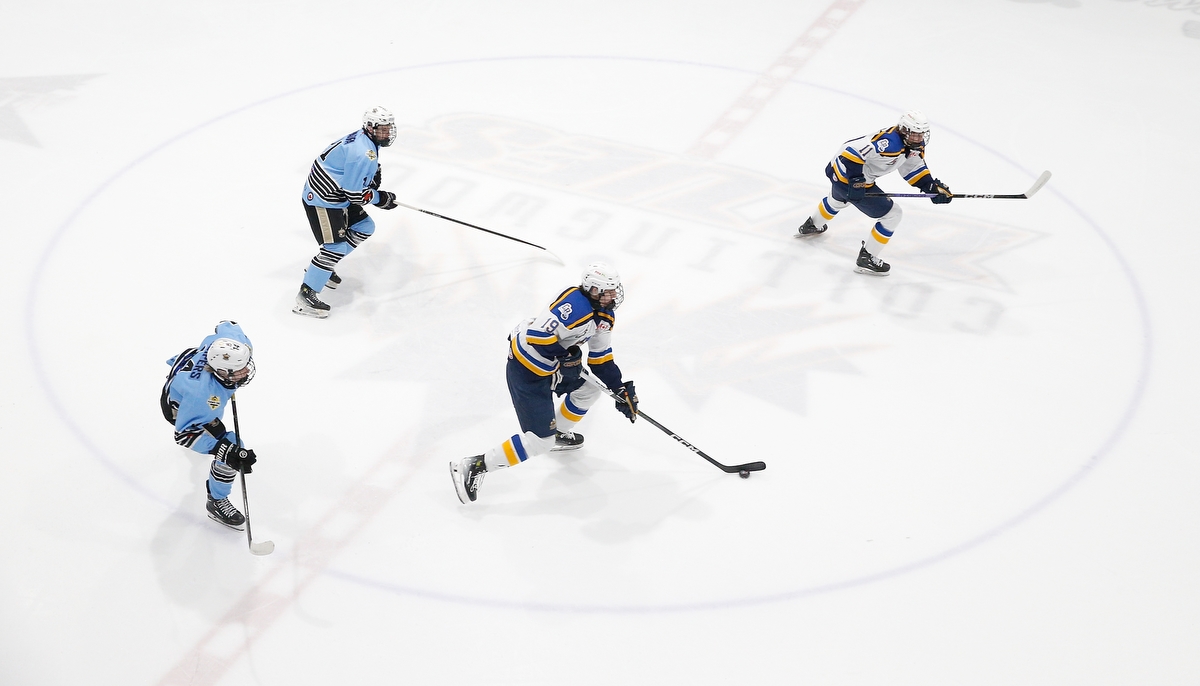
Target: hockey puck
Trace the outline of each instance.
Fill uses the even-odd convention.
[[[750,476],[750,472],[746,470],[742,470],[739,472],[739,476],[744,479],[748,479]]]

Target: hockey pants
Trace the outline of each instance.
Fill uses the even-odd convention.
[[[506,374],[510,393],[522,432],[514,435],[484,453],[485,462],[489,470],[514,466],[534,456],[548,452],[554,447],[556,431],[570,432],[602,394],[600,389],[587,383],[566,395],[556,410],[555,403],[554,377],[536,375],[511,357],[507,362]]]

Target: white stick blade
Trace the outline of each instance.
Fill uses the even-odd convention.
[[[270,555],[274,550],[274,543],[271,541],[265,541],[263,542],[254,542],[250,544],[250,550],[252,554],[260,556]]]
[[[1024,194],[1027,199],[1031,197],[1046,184],[1051,177],[1051,172],[1046,169],[1035,182],[1031,188]]]

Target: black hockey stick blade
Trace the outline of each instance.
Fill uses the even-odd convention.
[[[1029,199],[1046,184],[1051,177],[1051,172],[1047,170],[1042,173],[1029,190],[1021,194],[964,194],[954,193],[949,197],[953,198],[1011,199]],[[866,193],[867,197],[885,197],[894,198],[899,197],[930,198],[937,197],[938,193]]]

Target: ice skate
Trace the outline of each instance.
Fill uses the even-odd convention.
[[[865,248],[865,242],[864,240],[858,256],[855,269],[856,272],[880,276],[887,276],[890,270],[890,265],[879,258],[871,255]]]
[[[810,216],[799,228],[796,238],[821,234],[827,230],[828,226],[827,224],[816,225]]]
[[[232,504],[227,498],[216,500],[208,493],[206,508],[210,518],[234,530],[242,532],[245,518]],[[206,491],[208,491],[208,485],[206,481]]]
[[[551,452],[559,452],[579,449],[584,442],[584,435],[572,432],[556,432],[555,441],[555,446],[551,448]]]
[[[457,462],[451,462],[449,466],[456,492],[461,502],[467,504],[476,500],[479,487],[487,470],[483,455],[464,458]]]
[[[325,288],[330,290],[335,289],[342,283],[342,279],[334,272],[331,272],[331,274],[327,281]]]
[[[292,311],[297,314],[317,318],[325,318],[329,316],[330,306],[319,299],[317,293],[306,284],[302,284],[299,292],[296,297],[295,306]]]

